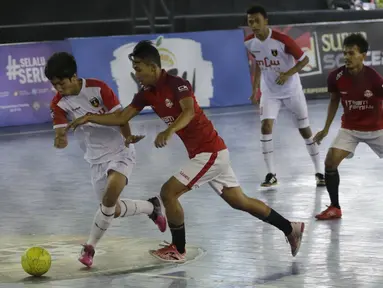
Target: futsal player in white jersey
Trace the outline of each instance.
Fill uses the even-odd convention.
[[[293,39],[283,33],[273,30],[268,27],[268,20],[267,13],[263,7],[259,6],[254,6],[247,10],[247,19],[249,27],[253,30],[253,34],[245,38],[245,45],[248,50],[255,58],[256,64],[256,68],[251,99],[254,104],[256,101],[256,95],[259,88],[261,91],[260,107],[261,125],[261,145],[268,172],[262,185],[264,187],[269,187],[277,184],[276,170],[274,165],[273,140],[272,134],[274,122],[278,115],[280,108],[284,105],[293,114],[298,129],[305,142],[309,154],[315,166],[316,186],[325,186],[322,164],[321,164],[318,146],[313,140],[313,136],[309,123],[308,113],[306,99],[302,87],[299,74],[302,68],[308,64],[309,59]]]
[[[159,196],[152,198],[147,201],[124,199],[120,199],[120,195],[127,183],[136,162],[134,144],[144,137],[131,135],[129,124],[119,127],[103,126],[89,123],[77,129],[75,133],[85,154],[84,159],[90,163],[92,184],[100,204],[95,216],[91,229],[89,238],[82,250],[79,261],[88,267],[92,266],[96,246],[114,218],[131,216],[141,214],[147,214],[155,223],[161,232],[165,231],[167,226],[165,213]],[[72,120],[87,114],[99,114],[112,113],[122,108],[118,99],[110,87],[100,80],[92,79],[82,79],[77,77],[77,65],[73,56],[65,52],[59,52],[51,56],[45,68],[45,74],[58,92],[51,102],[51,110],[55,132],[54,146],[60,149],[65,148],[68,144],[66,133],[66,129],[68,122],[68,116]]]

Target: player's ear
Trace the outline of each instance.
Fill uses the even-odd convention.
[[[77,76],[76,72],[69,80],[70,82],[75,81],[76,81],[77,77]]]

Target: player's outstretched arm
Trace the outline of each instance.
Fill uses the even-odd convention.
[[[179,101],[182,111],[178,118],[167,128],[170,130],[174,133],[186,127],[194,117],[195,113],[194,108],[194,99],[191,97],[188,97],[184,98]]]
[[[185,97],[179,101],[182,111],[178,118],[164,131],[159,133],[156,138],[155,141],[155,147],[160,148],[166,146],[168,141],[174,133],[186,127],[194,117],[195,116],[194,105],[194,101],[193,97]]]
[[[72,129],[75,130],[79,126],[83,125],[87,123],[93,123],[101,125],[110,126],[121,126],[126,124],[134,117],[141,112],[130,105],[120,112],[120,110],[113,113],[100,115],[96,114],[86,115],[78,118],[69,124],[66,130]]]

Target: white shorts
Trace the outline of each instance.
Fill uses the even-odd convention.
[[[200,153],[190,160],[174,177],[190,189],[197,188],[207,183],[220,195],[222,194],[222,189],[225,187],[238,187],[239,185],[236,177],[231,167],[230,160],[229,151],[226,149],[215,153]]]
[[[92,184],[98,200],[101,202],[105,194],[106,190],[108,173],[112,170],[120,173],[127,177],[127,184],[129,178],[136,163],[136,155],[134,147],[130,147],[125,149],[121,152],[111,157],[111,160],[107,162],[99,164],[91,164],[91,178]]]
[[[336,137],[332,143],[331,148],[335,148],[343,150],[350,152],[349,156],[346,158],[351,158],[354,156],[355,150],[357,146],[360,142],[365,143],[377,154],[379,158],[383,158],[383,130],[373,131],[369,132],[350,130],[341,128],[338,133]]]
[[[281,99],[270,97],[266,94],[261,96],[260,103],[260,113],[261,121],[265,119],[276,119],[279,113],[280,108],[284,105],[294,116],[294,121],[296,125],[299,129],[305,128],[309,126],[309,122],[307,105],[306,98],[302,90],[298,90],[296,95],[291,95],[291,97]]]

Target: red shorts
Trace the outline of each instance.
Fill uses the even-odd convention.
[[[229,151],[227,149],[212,153],[202,153],[198,154],[187,163],[174,177],[190,189],[197,188],[206,183],[207,183],[220,195],[224,187],[238,187],[239,185],[236,177],[230,163]]]

